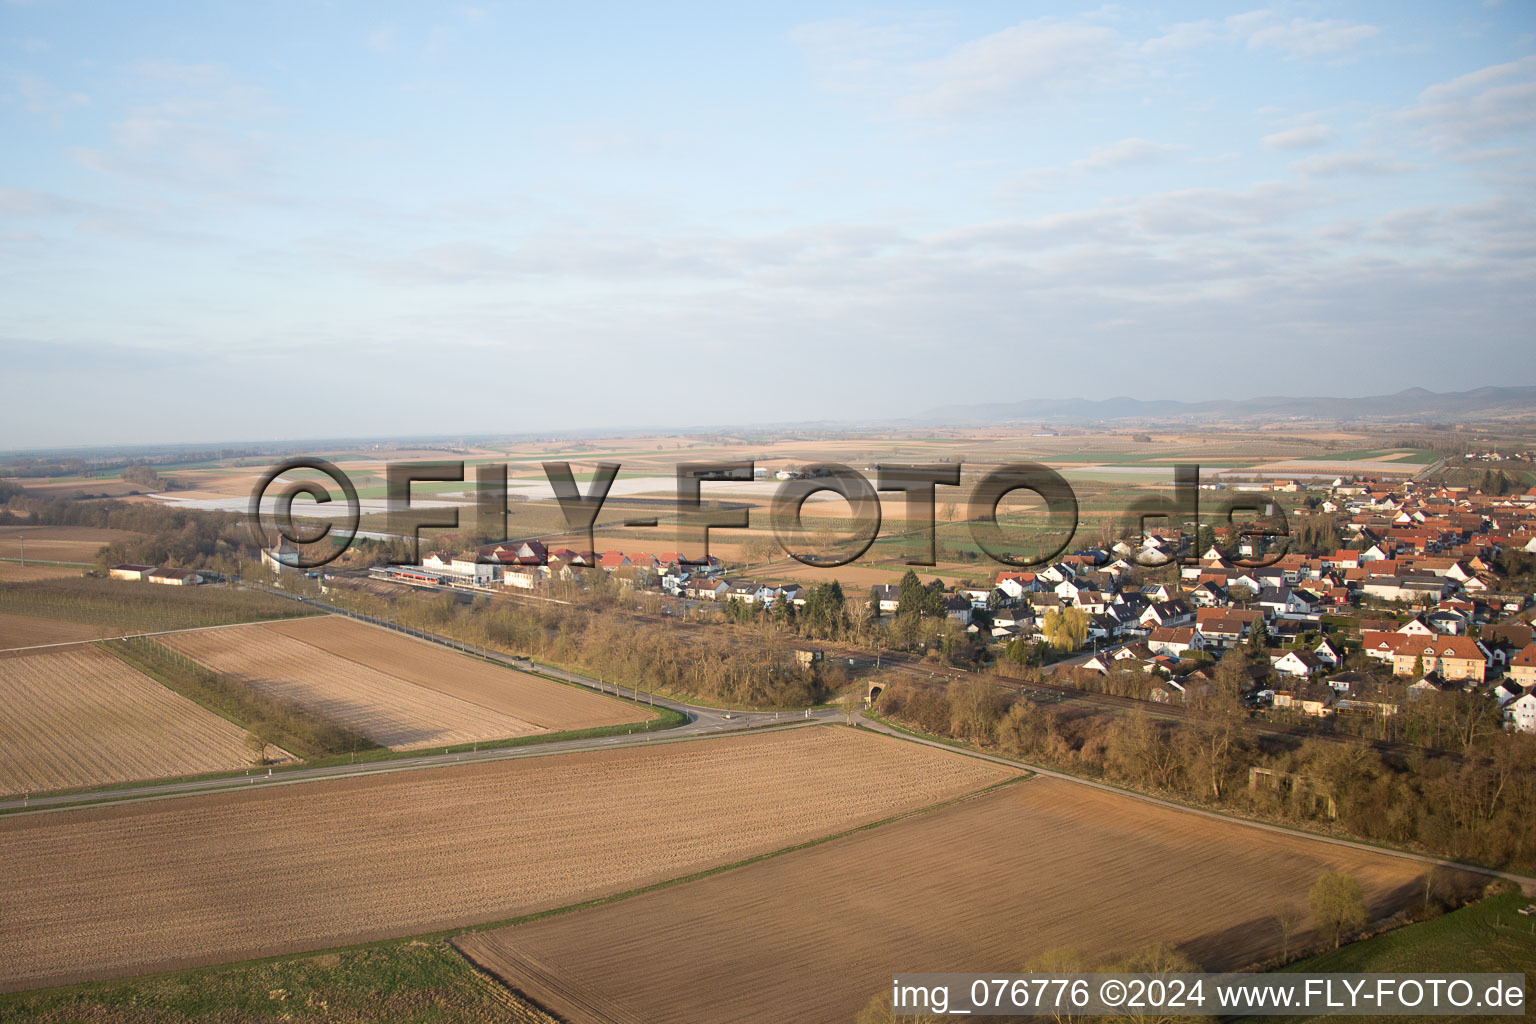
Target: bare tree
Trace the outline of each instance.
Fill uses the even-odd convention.
[[[1288,962],[1290,958],[1290,948],[1291,942],[1301,927],[1304,921],[1304,915],[1300,908],[1288,904],[1280,910],[1276,917],[1276,921],[1280,931],[1282,940],[1282,951],[1281,958],[1283,962]]]

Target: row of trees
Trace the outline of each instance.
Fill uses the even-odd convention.
[[[753,707],[794,707],[818,703],[834,687],[846,681],[839,666],[798,665],[789,642],[773,634],[745,643],[728,632],[697,633],[668,622],[647,622],[615,617],[601,599],[569,604],[527,603],[478,597],[466,605],[453,594],[409,595],[390,600],[359,591],[336,589],[327,598],[333,602],[420,629],[441,633],[476,645],[563,665],[642,692],[692,696],[706,701]]]

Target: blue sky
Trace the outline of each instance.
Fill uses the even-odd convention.
[[[748,6],[315,3],[109,4],[0,0],[0,367],[0,446],[494,432],[888,417],[960,402],[1051,396],[1230,397],[1282,393],[1343,395],[1535,382],[1536,9],[1528,2],[1114,6]]]

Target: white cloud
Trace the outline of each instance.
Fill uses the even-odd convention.
[[[32,113],[54,113],[89,104],[89,95],[79,91],[58,88],[36,75],[29,72],[17,70],[9,72],[10,86],[4,93],[0,93],[0,101],[17,103]]]
[[[1376,26],[1334,19],[1284,18],[1266,8],[1224,18],[1174,23],[1143,39],[1125,33],[1118,8],[1110,7],[1078,17],[1036,17],[951,46],[934,56],[935,40],[943,38],[948,25],[931,21],[872,23],[847,18],[799,25],[789,36],[801,49],[824,87],[871,98],[899,117],[940,119],[1050,102],[1058,97],[1132,88],[1168,73],[1167,60],[1202,47],[1224,44],[1278,52],[1288,58],[1337,55],[1380,33]]]
[[[1333,19],[1320,19],[1294,18],[1289,21],[1267,24],[1255,29],[1248,37],[1248,47],[1256,49],[1275,49],[1292,58],[1339,53],[1376,36],[1381,30],[1376,26]]]
[[[230,188],[247,181],[266,165],[266,143],[258,134],[234,132],[224,127],[134,114],[114,126],[111,144],[101,148],[75,147],[70,153],[80,164],[98,172],[136,179],[163,186],[201,188]]]
[[[1058,94],[1098,90],[1123,83],[1136,72],[1125,60],[1125,43],[1113,29],[1097,24],[1042,18],[1022,23],[958,46],[942,57],[913,64],[907,70],[916,88],[902,102],[908,112],[937,115],[967,112],[1001,104],[1034,102]]]
[[[1536,55],[1487,67],[1423,89],[1415,105],[1403,112],[1404,119],[1421,126],[1430,144],[1441,151],[1481,145],[1536,126]]]
[[[1129,165],[1150,163],[1160,160],[1177,148],[1171,144],[1157,143],[1139,138],[1130,138],[1096,148],[1086,157],[1073,162],[1073,167],[1083,170],[1099,170]]]
[[[1415,165],[1389,159],[1363,152],[1317,155],[1293,162],[1290,168],[1308,177],[1334,177],[1350,175],[1375,176],[1405,173],[1416,169]]]
[[[1312,123],[1297,126],[1264,136],[1261,141],[1265,147],[1278,150],[1289,150],[1310,148],[1328,143],[1333,140],[1333,131],[1329,125],[1320,123]]]
[[[33,216],[69,214],[89,212],[97,208],[93,204],[34,189],[0,188],[0,215],[15,216]]]
[[[364,46],[368,49],[381,54],[390,54],[395,51],[398,41],[398,28],[392,23],[387,23],[376,27],[368,32],[364,38]]]
[[[1183,51],[1219,41],[1224,33],[1216,21],[1202,20],[1176,24],[1165,29],[1162,33],[1141,43],[1139,49],[1143,54],[1154,55]]]
[[[681,149],[686,139],[684,132],[673,130],[649,130],[613,121],[595,121],[565,126],[559,133],[561,144],[574,155],[591,158],[651,160],[673,155]]]

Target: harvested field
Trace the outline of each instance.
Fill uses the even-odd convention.
[[[0,796],[238,769],[252,763],[241,729],[135,671],[92,645],[79,645],[52,652],[0,657]]]
[[[94,562],[97,552],[104,546],[115,541],[137,539],[139,534],[129,531],[104,528],[73,526],[2,526],[0,530],[0,557],[17,558],[21,556],[23,538],[25,542],[25,554],[28,559],[90,563]]]
[[[109,625],[99,625],[73,622],[56,619],[0,612],[0,650],[6,650],[44,645],[86,641],[103,637],[119,635],[123,631]]]
[[[343,945],[502,920],[622,891],[779,849],[976,790],[1010,776],[1007,769],[968,757],[851,729],[821,726],[742,736],[388,774],[0,820],[0,991]]]
[[[1329,867],[1347,871],[1362,883],[1369,906],[1379,914],[1407,903],[1424,868],[1402,860],[1246,828],[1055,780],[1036,778],[947,808],[693,882],[599,907],[455,939],[472,959],[573,1024],[600,1022],[848,1021],[900,971],[1016,971],[1040,952],[1070,946],[1109,956],[1155,941],[1173,942],[1206,969],[1233,969],[1279,951],[1281,934],[1274,915],[1287,906],[1306,912],[1308,887]]]
[[[261,624],[172,634],[157,639],[166,646],[260,692],[330,720],[394,750],[423,749],[530,735],[547,730],[529,721],[501,713],[347,659]],[[446,672],[455,671],[457,657],[445,651]]]
[[[33,580],[78,577],[82,575],[82,568],[73,566],[36,563],[29,560],[25,565],[18,562],[0,561],[0,583],[28,582]]]
[[[577,730],[645,721],[656,716],[651,712],[580,689],[456,654],[441,647],[338,615],[270,624],[264,628],[304,642],[335,655],[426,688],[553,731]]]

